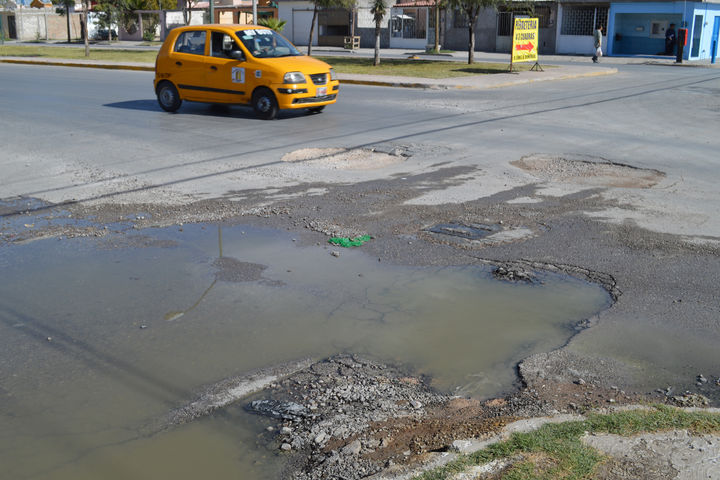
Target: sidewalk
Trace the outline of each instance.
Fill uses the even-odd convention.
[[[352,74],[338,74],[341,83],[361,85],[409,88],[442,89],[476,89],[497,88],[542,81],[547,81],[616,74],[618,69],[610,67],[600,67],[593,65],[586,66],[548,66],[542,71],[526,71],[509,73],[491,74],[439,79],[399,76]],[[93,60],[14,57],[0,57],[0,63],[5,63],[56,66],[94,68],[145,71],[154,71],[154,64],[148,63],[116,62]]]
[[[691,62],[676,64],[673,58],[660,56],[603,57],[600,64],[593,64],[589,56],[567,55],[549,55],[539,57],[545,71],[528,71],[439,79],[398,76],[353,74],[338,74],[342,83],[377,86],[436,89],[476,89],[497,88],[530,83],[617,74],[616,65],[639,64],[650,64],[686,66],[710,66],[710,62]],[[94,68],[153,71],[155,66],[151,63],[116,62],[78,59],[66,59],[15,57],[0,57],[0,62],[10,63]],[[467,58],[467,52],[457,52],[435,55],[426,54],[423,50],[397,49],[381,49],[381,58],[402,58],[415,57],[425,60],[439,60],[464,62]],[[374,49],[361,48],[354,50],[348,50],[338,47],[313,47],[312,55],[373,57]],[[123,42],[111,44],[93,44],[92,49],[156,49],[160,47],[143,45],[142,42]],[[475,62],[509,63],[509,53],[475,52]],[[64,43],[55,46],[69,46]],[[307,47],[300,47],[303,52]]]

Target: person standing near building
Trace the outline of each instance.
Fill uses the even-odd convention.
[[[599,59],[602,55],[602,26],[598,25],[596,29],[593,34],[594,42],[595,52],[592,58],[593,62],[597,63]]]
[[[676,42],[676,37],[675,24],[671,23],[665,33],[665,55],[671,55],[674,53]]]

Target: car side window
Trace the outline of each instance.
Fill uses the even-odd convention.
[[[212,32],[211,37],[211,50],[210,55],[214,57],[227,58],[233,58],[228,54],[233,50],[240,50],[239,46],[234,41],[228,34],[221,32]]]
[[[175,42],[174,51],[180,53],[184,53],[200,55],[204,55],[206,39],[206,31],[187,31],[181,33]]]

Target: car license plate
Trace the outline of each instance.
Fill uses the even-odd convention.
[[[319,97],[326,96],[327,94],[327,87],[318,87],[316,90],[316,96]]]

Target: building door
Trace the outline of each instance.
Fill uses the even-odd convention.
[[[695,58],[699,57],[700,49],[700,42],[702,33],[703,19],[703,15],[696,15],[695,18],[692,36],[691,50],[690,57]]]
[[[718,51],[718,44],[720,41],[719,34],[720,36],[720,17],[714,17],[714,24],[712,37],[711,44],[711,63],[715,63],[716,58]]]
[[[293,44],[298,45],[307,45],[308,43],[313,16],[313,10],[303,9],[292,9],[292,26],[291,39]],[[312,45],[317,45],[318,34],[317,19],[313,33]]]
[[[17,39],[16,24],[14,15],[11,15],[7,17],[8,21],[8,35],[10,39]]]

